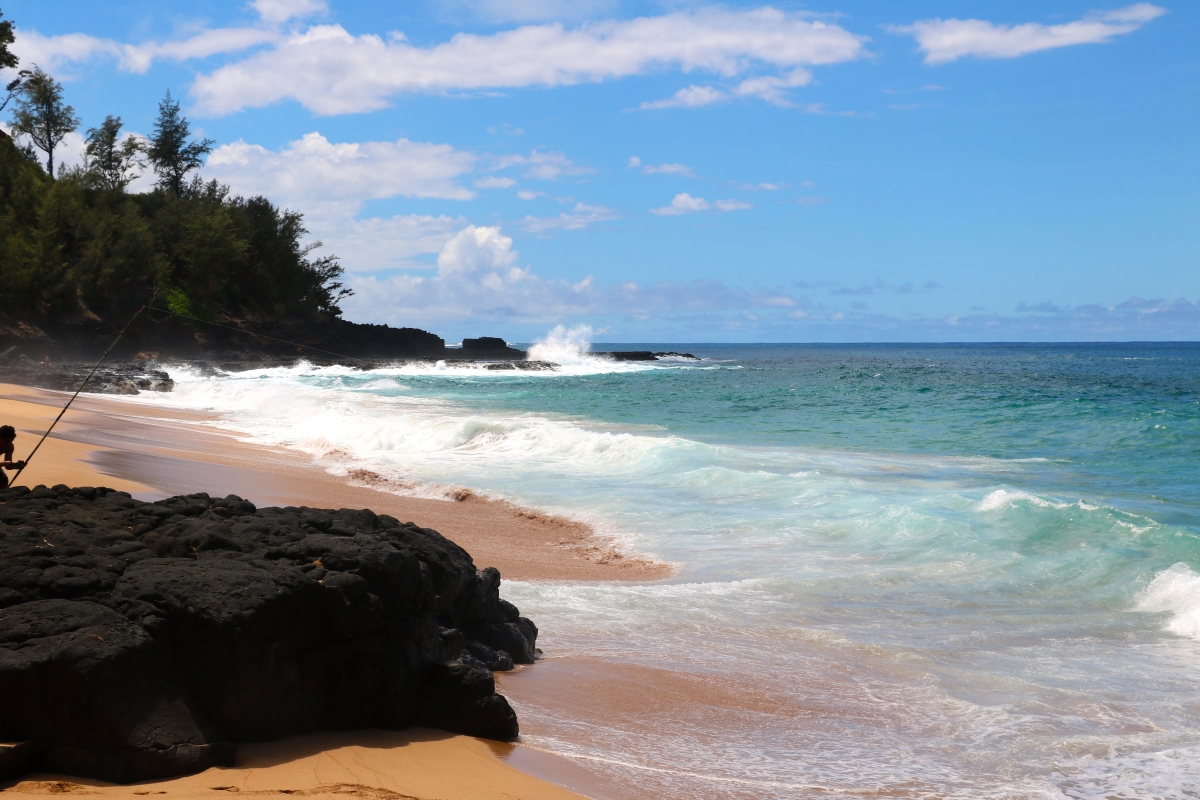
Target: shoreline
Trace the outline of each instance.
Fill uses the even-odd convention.
[[[339,478],[301,452],[239,441],[233,433],[209,425],[218,415],[123,402],[103,395],[80,395],[20,478],[21,485],[108,486],[146,501],[203,491],[215,496],[236,494],[260,506],[363,507],[437,530],[469,552],[477,567],[496,566],[506,579],[568,581],[653,581],[673,574],[671,565],[621,553],[587,524],[462,491],[453,501],[392,494],[386,482],[360,469]],[[565,800],[586,796],[562,787],[567,783],[594,796],[604,788],[572,766],[570,760],[547,754],[518,755],[521,746],[420,729],[400,731],[325,732],[278,742],[239,746],[238,766],[159,782],[122,786],[66,776],[32,774],[0,784],[0,793],[18,795],[84,793],[114,796],[141,794],[186,798],[214,796],[214,790],[323,797],[416,798],[434,800],[521,798],[528,800]],[[0,383],[0,423],[17,427],[16,458],[26,455],[61,408],[69,393]]]
[[[24,484],[107,485],[147,501],[204,491],[215,497],[233,493],[260,506],[305,506],[323,508],[366,508],[434,529],[466,549],[479,568],[494,566],[509,580],[649,581],[667,578],[675,571],[669,564],[623,553],[586,523],[488,498],[466,488],[456,493],[456,499],[431,499],[394,493],[409,487],[394,485],[367,470],[353,469],[345,477],[332,474],[302,452],[240,441],[234,433],[210,425],[218,415],[127,403],[102,395],[81,394],[20,480]],[[26,454],[68,397],[68,393],[0,383],[0,417],[11,418],[18,431],[16,457]]]

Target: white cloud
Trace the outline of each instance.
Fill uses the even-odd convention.
[[[673,199],[670,205],[659,208],[651,209],[651,213],[660,216],[673,216],[707,210],[712,206],[706,199],[694,197],[687,193],[679,193]]]
[[[796,69],[783,76],[767,76],[748,79],[741,82],[735,89],[735,93],[742,96],[754,96],[776,105],[788,107],[793,105],[786,97],[782,89],[808,85],[812,79],[812,72],[806,69]]]
[[[280,34],[275,31],[261,28],[223,28],[206,31],[184,40],[164,42],[147,42],[135,45],[79,34],[44,36],[34,31],[18,30],[13,49],[24,65],[37,64],[51,73],[59,72],[71,64],[84,62],[97,58],[111,58],[117,60],[122,69],[143,75],[158,58],[179,61],[204,58],[223,53],[235,52],[280,40]]]
[[[414,266],[413,257],[434,253],[467,222],[460,217],[403,215],[387,218],[358,218],[368,200],[400,196],[457,200],[468,200],[476,195],[458,181],[475,167],[476,156],[449,146],[400,139],[394,142],[332,143],[315,131],[274,151],[240,141],[217,148],[210,156],[204,171],[242,195],[264,195],[281,206],[302,211],[313,238],[325,240],[327,252],[337,253],[350,271],[372,271]]]
[[[434,325],[452,320],[506,319],[545,320],[567,313],[575,313],[594,307],[597,292],[591,281],[586,279],[573,285],[565,281],[544,279],[515,265],[519,254],[512,247],[512,240],[497,227],[468,225],[446,241],[437,258],[437,274],[433,276],[403,274],[390,278],[360,277],[350,281],[357,294],[344,304],[348,314],[360,319],[385,320],[403,324]]]
[[[454,274],[461,276],[485,276],[505,270],[515,262],[518,255],[512,248],[512,238],[503,235],[498,227],[468,225],[444,244],[437,260],[439,278]]]
[[[474,184],[477,188],[484,189],[498,188],[503,189],[515,185],[516,181],[512,178],[497,176],[489,176],[475,180]]]
[[[456,5],[465,7],[484,20],[492,22],[514,22],[559,21],[570,19],[585,19],[612,12],[617,4],[614,0],[460,0],[456,2],[451,1],[443,4],[452,8]]]
[[[664,207],[651,209],[651,213],[660,216],[675,216],[714,209],[723,212],[753,208],[752,204],[735,199],[717,200],[711,203],[704,198],[694,197],[687,193],[679,193],[673,199],[670,205]]]
[[[777,191],[790,188],[790,184],[783,182],[764,182],[756,184],[744,183],[735,184],[739,190],[746,191]],[[802,185],[810,185],[811,182],[806,182]]]
[[[543,180],[554,180],[563,176],[575,176],[594,173],[596,169],[576,164],[561,152],[544,152],[534,149],[528,157],[517,154],[501,156],[497,158],[493,168],[498,170],[518,166],[522,167],[522,173],[525,177]]]
[[[752,10],[707,9],[620,21],[600,21],[570,30],[559,24],[526,26],[489,35],[457,34],[450,41],[430,47],[412,46],[402,34],[354,36],[338,25],[318,26],[290,36],[271,49],[198,78],[191,89],[204,112],[218,115],[293,99],[320,115],[374,110],[386,106],[392,97],[406,92],[471,90],[564,85],[612,80],[666,68],[707,71],[731,78],[758,64],[794,71],[798,67],[844,62],[864,56],[863,39],[834,24],[766,7]]]
[[[333,205],[349,205],[356,212],[366,200],[400,196],[462,200],[474,198],[474,193],[456,180],[474,168],[476,156],[448,145],[414,142],[402,138],[394,142],[332,143],[318,132],[312,132],[286,145],[278,152],[241,141],[220,146],[209,156],[206,172],[244,194],[262,194],[289,206],[308,210]]]
[[[632,169],[640,167],[642,162],[640,158],[636,156],[633,156],[629,158],[627,166],[628,168]]]
[[[673,175],[693,178],[697,177],[693,170],[685,165],[676,163],[666,163],[659,165],[644,165],[641,171],[645,174],[660,174]]]
[[[985,58],[1011,58],[1042,50],[1081,44],[1106,42],[1112,37],[1136,31],[1148,22],[1166,13],[1166,9],[1144,2],[1107,12],[1094,12],[1077,21],[1056,25],[1033,23],[1006,25],[975,19],[934,19],[922,20],[906,26],[891,26],[891,32],[914,36],[925,55],[925,63],[933,64],[950,62],[967,55]]]
[[[521,224],[528,232],[539,233],[552,229],[575,230],[582,229],[593,223],[617,219],[621,217],[613,210],[601,205],[595,206],[587,205],[581,202],[576,204],[570,213],[562,212],[558,216],[540,218],[527,215]]]
[[[721,102],[727,99],[727,95],[722,91],[710,86],[703,86],[691,85],[677,91],[672,97],[660,100],[643,102],[639,107],[640,110],[653,110],[671,108],[695,108]]]
[[[250,5],[257,11],[264,22],[271,24],[279,24],[294,18],[300,18],[327,11],[327,6],[324,0],[252,0]]]
[[[345,216],[329,217],[311,217],[306,215],[305,222],[317,239],[324,240],[325,246],[321,252],[336,254],[349,273],[365,273],[399,269],[430,269],[426,263],[413,259],[439,252],[446,242],[468,223],[464,217],[417,215],[397,215],[392,217],[359,219]]]
[[[536,199],[541,196],[545,196],[545,192],[540,192],[528,190],[520,190],[517,194],[518,198],[525,201],[531,201]]]

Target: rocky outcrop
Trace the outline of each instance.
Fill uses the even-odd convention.
[[[0,740],[27,742],[24,763],[33,768],[122,782],[184,773],[233,762],[236,743],[274,739],[323,729],[400,728],[416,724],[496,739],[512,739],[518,733],[516,715],[496,690],[492,670],[534,661],[537,628],[499,595],[500,575],[495,569],[477,570],[466,552],[436,532],[362,509],[257,508],[234,495],[218,500],[201,493],[145,504],[113,490],[59,487],[0,491]]]
[[[106,364],[92,372],[95,364],[68,363],[64,364],[36,362],[23,354],[14,354],[17,348],[13,347],[8,352],[0,352],[0,366],[6,381],[17,384],[64,391],[74,391],[88,378],[84,391],[100,393],[133,395],[145,391],[165,392],[174,390],[174,380],[163,370],[146,363]]]
[[[447,354],[443,338],[419,329],[355,323],[338,318],[284,321],[214,318],[220,325],[188,320],[159,311],[147,310],[135,319],[112,351],[111,361],[201,359],[225,368],[274,362],[287,363],[303,358],[321,363],[356,361],[361,359],[387,361],[444,358]],[[0,312],[0,351],[11,349],[11,358],[26,357],[36,363],[48,357],[55,363],[62,361],[93,363],[108,348],[139,305],[135,304],[120,318],[106,319],[47,315],[32,311],[22,315]]]
[[[602,351],[598,352],[593,352],[592,355],[617,361],[654,361],[658,360],[655,354],[649,351]]]
[[[502,361],[526,358],[527,352],[516,348],[509,347],[504,339],[496,337],[463,338],[461,349],[457,352],[458,358],[453,350],[447,350],[447,360],[488,361]]]

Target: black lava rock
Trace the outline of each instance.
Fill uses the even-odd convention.
[[[186,773],[233,762],[236,744],[329,729],[398,728],[419,724],[488,738],[511,739],[519,733],[515,713],[496,691],[492,671],[534,661],[537,628],[499,595],[500,575],[495,569],[476,570],[468,553],[436,532],[362,509],[259,508],[233,495],[219,500],[200,493],[146,504],[109,489],[57,487],[0,491],[0,739],[33,744],[22,763],[28,767],[123,782]]]

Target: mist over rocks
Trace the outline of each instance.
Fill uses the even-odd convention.
[[[362,509],[258,508],[237,496],[216,499],[202,493],[146,503],[106,488],[38,487],[0,491],[0,740],[27,742],[22,763],[8,771],[36,769],[124,782],[180,774],[233,763],[238,742],[271,740],[320,730],[424,726],[489,738],[510,740],[518,734],[517,716],[496,691],[492,670],[534,661],[538,628],[499,596],[500,572],[476,569],[468,553],[436,532]]]

